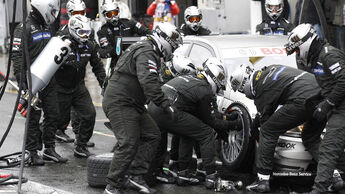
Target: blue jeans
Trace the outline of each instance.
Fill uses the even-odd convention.
[[[337,43],[337,47],[343,51],[345,52],[345,26],[337,26],[336,28],[337,38],[336,36]]]
[[[314,24],[313,28],[316,30],[316,34],[321,38],[324,38],[324,35],[322,30],[320,24]]]

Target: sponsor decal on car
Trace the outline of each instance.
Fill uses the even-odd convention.
[[[295,149],[296,144],[294,143],[279,142],[278,141],[277,146],[280,147],[288,149]]]
[[[312,175],[312,173],[310,172],[273,172],[273,176],[292,176],[297,177],[295,176],[300,177],[311,177]]]
[[[239,57],[251,57],[270,56],[287,56],[287,53],[284,47],[258,47],[254,48],[245,48],[227,49],[223,49],[222,51],[222,55],[228,57],[226,58]]]

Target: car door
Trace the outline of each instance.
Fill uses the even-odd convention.
[[[214,57],[216,56],[214,51],[211,46],[203,42],[201,42],[197,41],[199,42],[194,42],[191,46],[191,48],[187,56],[188,57],[192,60],[193,64],[197,67],[202,67],[203,62],[210,57]]]

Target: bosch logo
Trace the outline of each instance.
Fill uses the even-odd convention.
[[[294,143],[286,143],[282,142],[284,143],[278,143],[277,146],[280,147],[288,149],[295,149],[296,144]]]

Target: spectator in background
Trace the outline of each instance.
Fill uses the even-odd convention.
[[[119,18],[122,18],[131,19],[132,15],[131,17],[131,12],[127,4],[123,2],[120,1],[122,0],[116,0],[114,1],[118,4],[119,8],[122,11],[119,14]]]
[[[326,37],[331,45],[335,47],[337,46],[336,37],[336,28],[333,24],[332,22],[334,18],[335,8],[337,1],[338,0],[330,0],[332,1],[327,1],[327,3],[323,3],[322,5],[326,20],[327,24],[328,32],[328,37]]]
[[[286,20],[288,19],[283,18],[282,14],[286,8],[284,5],[283,0],[265,0],[265,11],[269,17],[270,18],[263,19],[262,23],[258,24],[256,27],[256,32],[263,35],[285,35],[293,29],[294,25],[290,23]]]
[[[345,0],[337,0],[337,3],[335,7],[334,18],[332,23],[336,26],[336,36],[337,46],[340,50],[345,51],[345,8],[344,3],[345,5]]]
[[[294,24],[296,26],[300,24],[301,23],[308,23],[312,24],[318,36],[323,38],[324,37],[320,24],[319,15],[318,17],[317,11],[313,2],[310,1],[309,5],[307,5],[306,13],[303,14],[305,14],[303,18],[300,19],[302,8],[303,1],[298,1],[296,4],[296,11],[295,15]]]
[[[92,20],[96,18],[97,14],[99,13],[98,6],[98,0],[83,0],[86,5],[87,11],[86,16]]]
[[[61,0],[61,6],[60,10],[61,10],[59,21],[60,19],[60,26],[64,26],[68,24],[69,17],[67,11],[66,5],[68,1],[69,0]]]
[[[177,4],[174,0],[156,0],[152,2],[152,3],[147,9],[147,14],[151,16],[153,16],[154,20],[153,28],[160,22],[168,22],[174,25],[175,25],[175,15],[179,14],[180,10]]]

